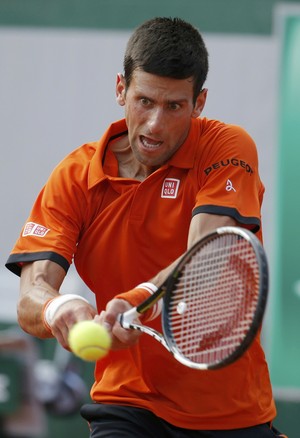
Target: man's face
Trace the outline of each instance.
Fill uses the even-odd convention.
[[[130,145],[137,160],[145,166],[157,168],[167,162],[183,143],[187,136],[190,128],[191,118],[199,116],[204,106],[206,97],[206,89],[200,93],[195,105],[193,101],[193,79],[176,79],[163,77],[136,70],[133,75],[130,85],[126,91],[124,77],[119,74],[117,84],[117,99],[120,105],[124,105]]]

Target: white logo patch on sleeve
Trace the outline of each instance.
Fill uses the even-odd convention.
[[[22,235],[23,237],[30,236],[43,237],[51,230],[44,226],[33,222],[27,222],[25,226]]]

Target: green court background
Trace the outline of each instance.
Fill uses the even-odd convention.
[[[300,16],[287,16],[282,23],[282,37],[280,71],[280,81],[278,119],[278,158],[277,189],[276,228],[276,240],[274,260],[275,270],[272,293],[274,297],[271,313],[272,317],[271,344],[269,364],[279,413],[277,423],[291,438],[299,437],[300,390],[300,371],[299,367],[300,351],[299,335],[300,323],[300,263],[300,243],[299,222],[300,212],[299,189],[300,148]]]
[[[190,21],[201,28],[202,32],[227,33],[270,34],[272,30],[274,6],[280,2],[276,0],[167,0],[50,0],[0,0],[0,25],[19,26],[44,26],[70,28],[119,29],[130,29],[144,20],[157,15],[174,16],[179,16]],[[279,3],[298,3],[297,0],[282,1]]]
[[[300,269],[300,237],[299,226],[300,210],[299,187],[300,152],[300,16],[298,17],[288,17],[285,22],[282,52],[282,63],[279,114],[279,140],[278,173],[277,231],[276,270],[275,287],[276,299],[274,311],[274,327],[273,352],[271,356],[272,370],[274,384],[279,387],[300,387],[300,374],[299,363],[300,345],[298,337],[299,331],[300,303],[299,287]]]
[[[280,89],[278,168],[278,192],[276,221],[277,225],[277,245],[275,253],[276,277],[272,293],[275,297],[272,310],[273,318],[270,354],[270,365],[273,384],[280,390],[277,392],[278,416],[276,423],[291,438],[297,438],[298,419],[300,412],[300,399],[294,389],[300,388],[300,373],[299,369],[300,349],[299,334],[300,330],[299,274],[300,270],[299,259],[300,237],[298,227],[300,204],[297,197],[299,189],[300,147],[300,18],[287,16],[283,32]],[[190,21],[199,27],[203,32],[268,35],[273,31],[274,7],[280,3],[300,4],[300,1],[253,0],[151,0],[50,0],[0,0],[0,26],[99,29],[131,29],[144,20],[156,15],[179,16]],[[87,427],[78,415],[65,418],[49,417],[49,430],[47,435],[40,438],[62,438],[68,435],[74,438],[83,438],[88,436]],[[41,353],[47,357],[51,357],[53,342],[44,342]],[[92,381],[92,366],[87,365],[82,373],[88,384]]]

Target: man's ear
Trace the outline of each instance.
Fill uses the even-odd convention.
[[[200,92],[196,100],[196,101],[192,115],[193,118],[196,118],[200,116],[204,108],[206,102],[207,94],[208,90],[205,88],[203,88]]]
[[[124,76],[120,73],[117,74],[116,83],[116,98],[117,102],[120,106],[124,106],[125,104],[125,80]]]

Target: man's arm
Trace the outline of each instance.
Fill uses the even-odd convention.
[[[204,236],[213,231],[217,228],[225,226],[238,226],[237,222],[232,217],[202,213],[194,216],[191,221],[188,238],[188,242],[187,249],[188,249]]]
[[[69,330],[74,323],[81,320],[89,319],[93,319],[96,313],[96,309],[88,303],[76,298],[61,305],[55,314],[51,323],[51,333],[46,327],[43,320],[43,309],[48,300],[60,296],[59,289],[66,274],[65,270],[56,263],[48,260],[31,262],[23,266],[21,274],[20,293],[18,304],[18,321],[23,330],[34,336],[42,338],[56,337],[63,347],[68,347],[67,339]]]

